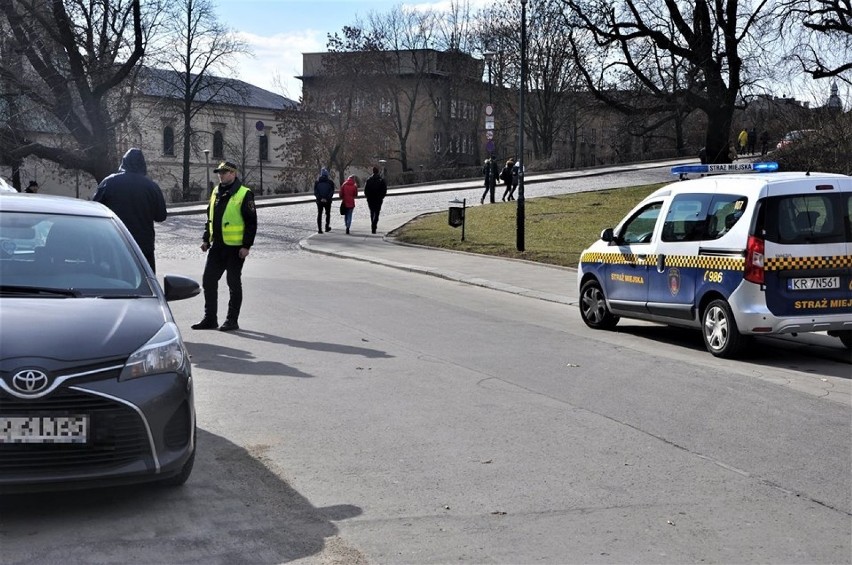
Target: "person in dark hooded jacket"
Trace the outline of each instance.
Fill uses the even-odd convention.
[[[145,159],[141,149],[131,148],[124,155],[118,172],[106,177],[99,185],[92,200],[103,204],[112,210],[125,225],[148,261],[151,268],[155,272],[155,234],[153,222],[163,222],[167,216],[166,204],[160,187],[147,176],[147,168]]]

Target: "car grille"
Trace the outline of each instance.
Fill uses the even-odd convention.
[[[0,444],[0,478],[18,477],[24,474],[37,474],[58,475],[104,471],[139,459],[150,457],[150,448],[145,427],[138,413],[126,406],[108,399],[72,390],[65,389],[43,398],[32,400],[19,399],[0,391],[0,415],[7,416],[34,415],[46,416],[57,415],[85,414],[90,416],[89,441],[85,444]]]

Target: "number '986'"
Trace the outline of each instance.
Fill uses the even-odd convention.
[[[719,271],[705,271],[704,278],[704,282],[722,283],[723,279],[723,272]]]

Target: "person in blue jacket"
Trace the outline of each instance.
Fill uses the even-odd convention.
[[[103,204],[112,210],[125,225],[146,258],[151,268],[155,273],[155,237],[154,222],[162,222],[168,217],[164,196],[158,184],[148,177],[146,162],[142,151],[137,148],[131,148],[124,154],[118,171],[102,180],[97,188],[93,200]]]

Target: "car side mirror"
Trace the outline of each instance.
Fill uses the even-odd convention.
[[[614,241],[614,235],[613,228],[606,228],[601,232],[600,237],[601,241],[610,242]]]
[[[200,293],[201,288],[195,280],[185,277],[177,275],[166,275],[164,278],[164,284],[163,288],[166,300],[169,301],[181,300],[193,297]]]

